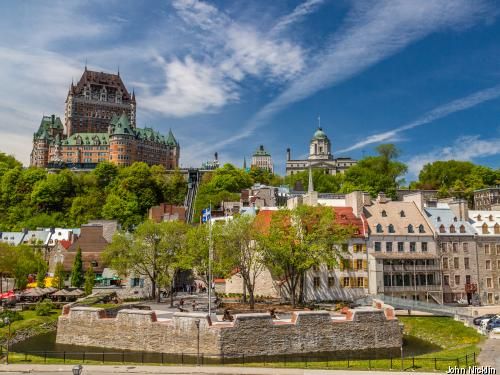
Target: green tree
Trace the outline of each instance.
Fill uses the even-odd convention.
[[[14,247],[0,241],[0,294],[3,293],[3,282],[4,276],[13,274],[16,261],[16,256]]]
[[[112,183],[119,174],[119,170],[116,165],[109,162],[101,162],[95,168],[92,173],[96,176],[99,188],[103,189]]]
[[[52,282],[52,285],[56,287],[58,289],[62,289],[64,286],[65,275],[64,270],[63,264],[60,262],[58,262],[55,267],[54,274]]]
[[[84,290],[86,295],[90,295],[92,292],[93,288],[95,284],[95,274],[92,266],[90,265],[85,273]]]
[[[41,288],[45,288],[45,279],[47,272],[48,268],[46,263],[47,262],[43,261],[38,265],[37,274],[37,278],[36,276],[37,283],[37,287]]]
[[[14,247],[14,252],[15,260],[12,271],[12,275],[14,276],[16,288],[21,289],[25,289],[28,282],[28,275],[35,274],[38,270],[39,264],[44,261],[39,253],[29,246],[25,245],[22,245]]]
[[[334,211],[329,207],[320,207],[300,206],[292,210],[284,209],[274,212],[269,227],[263,224],[260,231],[261,235],[259,240],[263,253],[265,263],[275,276],[284,281],[283,286],[294,307],[299,299],[300,284],[305,272],[314,265],[318,265],[322,263],[335,264],[342,260],[341,247],[353,233],[353,228],[336,224]]]
[[[78,248],[77,251],[72,268],[70,280],[71,280],[71,285],[74,287],[80,287],[83,285],[84,281],[83,263],[82,258],[82,253],[80,248]]]
[[[122,232],[115,235],[112,242],[104,252],[104,259],[122,275],[143,275],[149,278],[152,286],[151,296],[159,300],[159,289],[170,286],[176,270],[189,268],[186,255],[186,235],[188,227],[185,223],[178,221],[155,223],[149,220],[139,225],[133,234]]]

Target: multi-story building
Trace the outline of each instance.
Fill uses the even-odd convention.
[[[417,206],[414,202],[389,201],[383,194],[379,194],[377,200],[363,207],[369,230],[369,237],[367,243],[369,262],[369,288],[371,294],[384,294],[404,298],[440,303],[442,302],[441,269],[433,231]]]
[[[331,149],[331,143],[327,135],[323,131],[321,127],[319,127],[313,136],[310,142],[309,152],[309,156],[307,160],[295,160],[291,159],[291,152],[290,148],[287,149],[286,162],[286,175],[292,175],[304,171],[311,167],[314,168],[324,169],[329,174],[333,174],[342,173],[350,167],[356,164],[356,161],[350,158],[334,158]]]
[[[477,256],[479,280],[478,290],[482,303],[487,304],[500,304],[500,211],[482,211],[472,210],[468,212],[469,217],[469,221],[476,231],[477,251]]]
[[[474,210],[500,210],[500,186],[496,186],[494,187],[490,187],[474,191]]]
[[[443,298],[443,303],[451,303],[466,299],[469,305],[473,302],[473,298],[478,291],[479,280],[475,230],[468,221],[467,212],[467,202],[463,200],[460,200],[449,203],[443,207],[425,207],[424,211],[430,223],[434,228],[442,270]]]
[[[251,168],[252,167],[253,167],[266,170],[272,173],[274,172],[272,159],[270,154],[265,150],[263,145],[260,145],[258,149],[256,150],[252,156]]]
[[[84,73],[76,86],[71,84],[66,102],[65,121],[64,127],[59,117],[54,116],[44,116],[38,130],[34,135],[31,162],[32,166],[56,168],[67,167],[81,169],[92,169],[100,162],[109,161],[117,165],[125,166],[137,161],[145,162],[150,165],[162,165],[169,170],[179,167],[180,147],[171,130],[167,137],[149,128],[136,128],[136,108],[135,95],[128,93],[119,75],[94,72],[85,69]]]

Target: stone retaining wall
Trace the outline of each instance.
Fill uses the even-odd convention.
[[[196,354],[199,336],[200,352],[210,354],[239,355],[243,354],[247,356],[346,351],[355,351],[371,349],[391,349],[400,348],[402,341],[401,328],[391,309],[364,308],[352,310],[344,317],[331,317],[327,311],[294,312],[290,320],[273,320],[269,314],[236,314],[233,322],[212,322],[206,313],[175,313],[173,319],[157,321],[154,311],[128,310],[119,311],[116,318],[106,318],[104,310],[85,307],[74,307],[66,314],[59,317],[57,335],[57,343],[154,352]]]

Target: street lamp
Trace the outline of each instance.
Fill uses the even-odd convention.
[[[195,324],[197,328],[197,366],[200,366],[200,320],[196,320],[195,323]]]
[[[9,362],[9,349],[11,330],[11,322],[8,316],[6,316],[3,321],[6,326],[7,324],[8,328],[7,344],[6,359],[6,363],[8,366]]]
[[[80,363],[79,365],[75,365],[72,369],[72,371],[73,375],[80,375],[82,372],[83,367],[82,366]]]

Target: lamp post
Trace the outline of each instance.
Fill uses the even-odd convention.
[[[75,375],[79,375],[83,372],[82,371],[83,368],[81,364],[77,365],[75,365],[72,369],[72,374]]]
[[[9,349],[11,330],[11,322],[8,316],[6,316],[3,321],[6,326],[7,324],[8,328],[7,344],[6,359],[6,363],[8,366],[9,362]]]
[[[200,366],[200,320],[196,320],[195,322],[197,329],[197,366]]]

